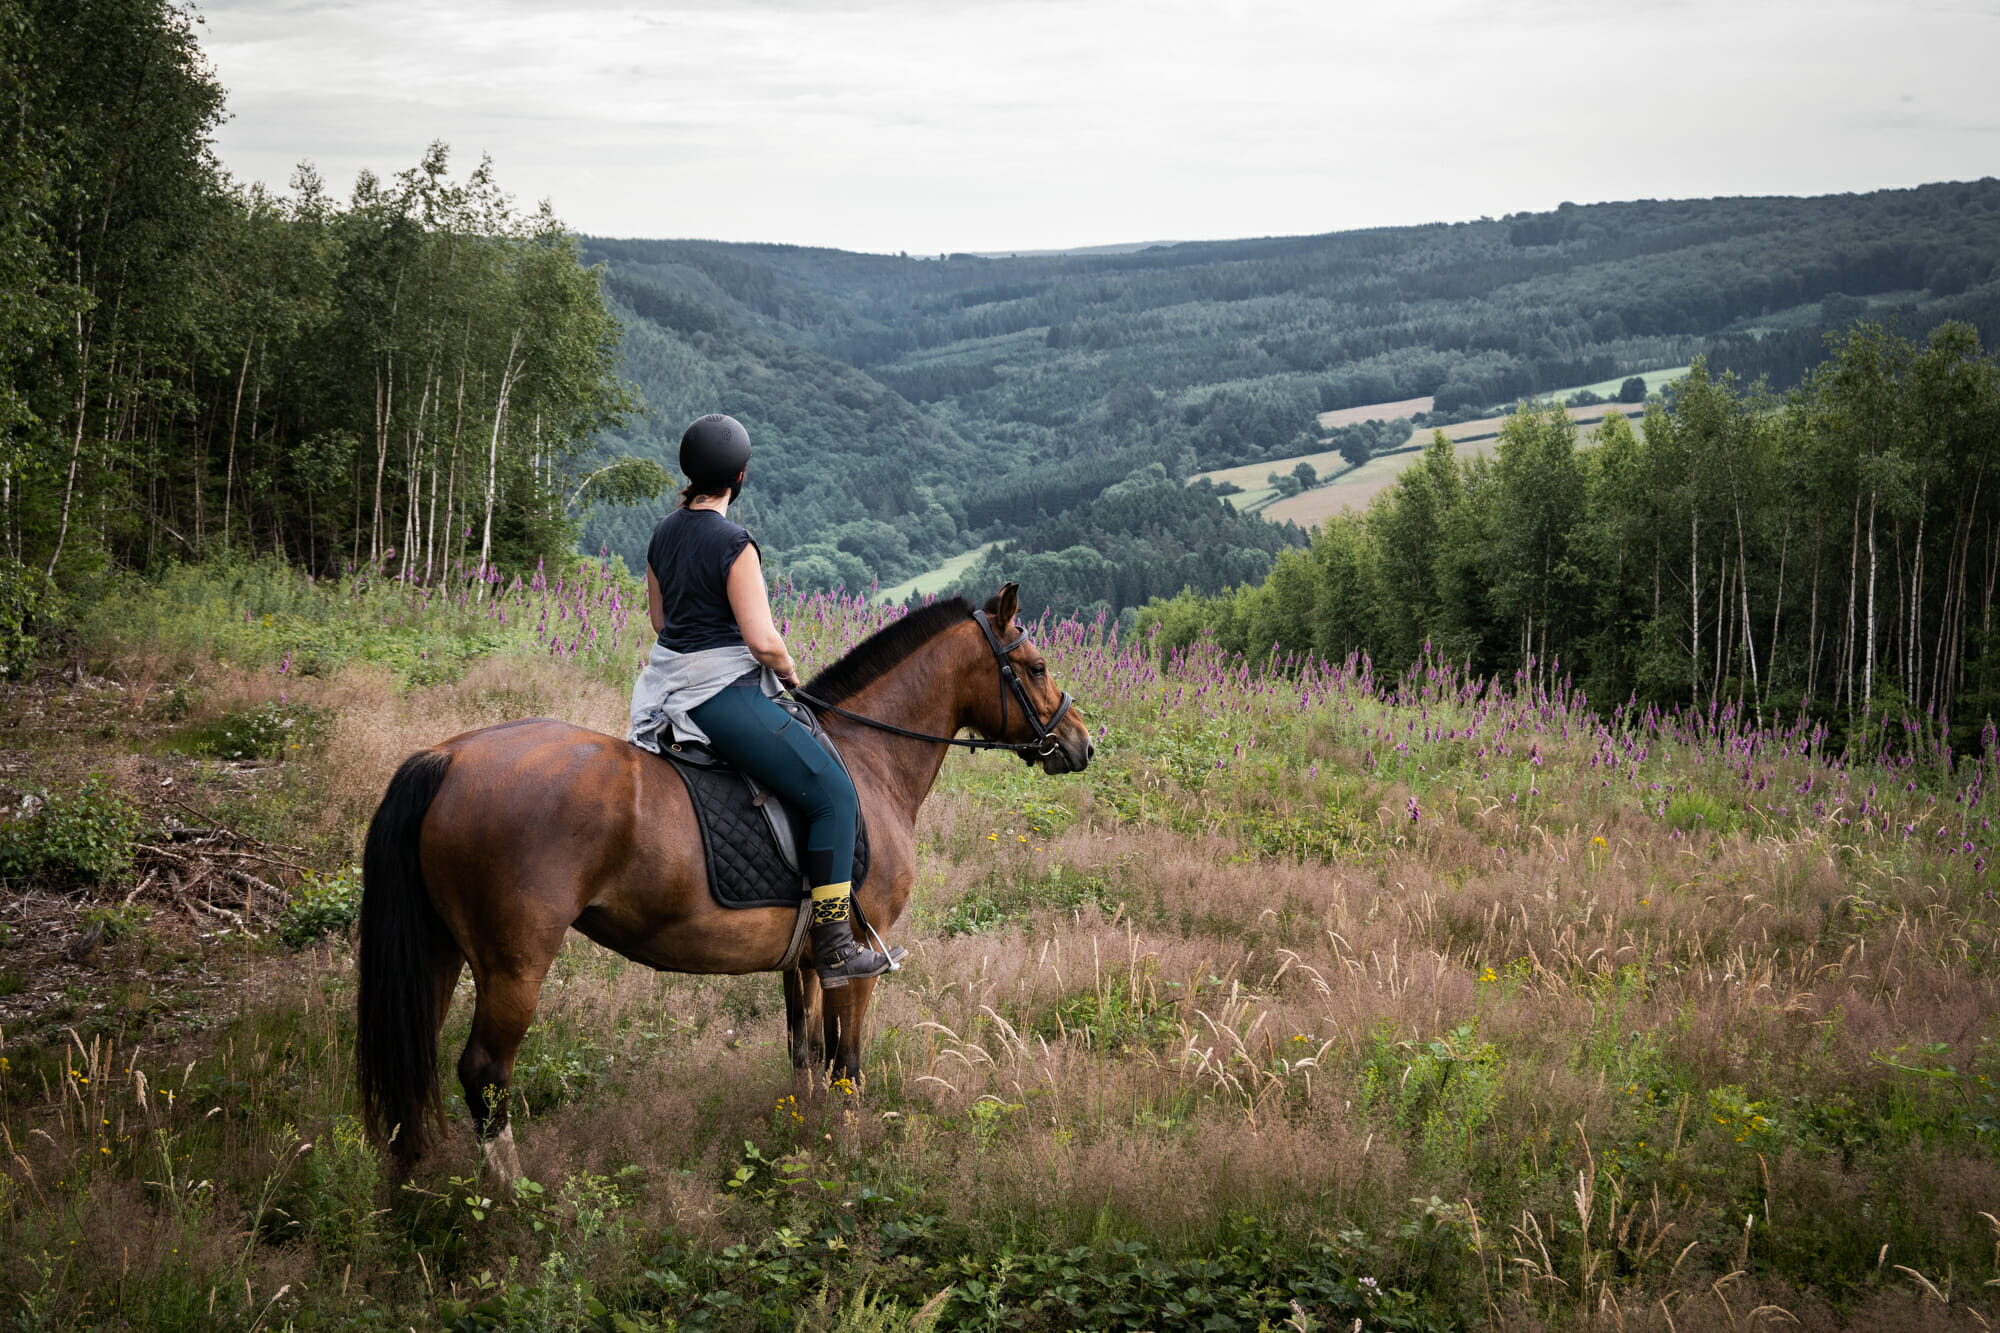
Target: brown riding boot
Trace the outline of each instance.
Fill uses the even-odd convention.
[[[845,987],[849,981],[880,976],[893,968],[903,951],[898,950],[887,956],[858,943],[853,936],[850,910],[851,882],[836,883],[812,888],[813,913],[811,927],[813,963],[823,990]]]

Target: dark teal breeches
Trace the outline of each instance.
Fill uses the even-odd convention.
[[[809,820],[803,867],[812,886],[840,883],[850,879],[855,853],[857,800],[853,786],[842,768],[800,723],[755,687],[727,687],[688,714],[711,738],[711,749],[793,806]]]

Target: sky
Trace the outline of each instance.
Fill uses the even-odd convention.
[[[203,44],[230,98],[216,153],[236,178],[282,186],[304,159],[340,194],[362,169],[393,175],[442,139],[462,170],[490,154],[500,184],[526,205],[546,197],[572,229],[596,235],[784,242],[877,252],[1022,251],[1123,243],[1312,233],[1548,210],[1561,202],[1861,191],[2000,173],[2000,0],[1270,0],[568,0],[203,0]]]

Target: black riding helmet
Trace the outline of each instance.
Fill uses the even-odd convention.
[[[701,484],[729,484],[745,469],[751,453],[751,443],[747,430],[735,418],[721,414],[710,414],[697,419],[686,429],[681,440],[679,458],[681,470],[690,482]]]

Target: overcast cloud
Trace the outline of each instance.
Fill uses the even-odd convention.
[[[1148,240],[1238,237],[1465,218],[1611,199],[1857,191],[1990,175],[2000,168],[2000,0],[1920,4],[1856,0],[1399,0],[1393,3],[1179,3],[1175,0],[890,0],[539,4],[518,0],[206,0],[205,46],[231,99],[217,152],[234,175],[279,184],[306,158],[342,193],[362,167],[388,174],[413,164],[431,139],[448,141],[461,168],[490,152],[502,184],[526,203],[546,195],[571,227],[595,234],[797,242],[872,251],[1023,250]]]

